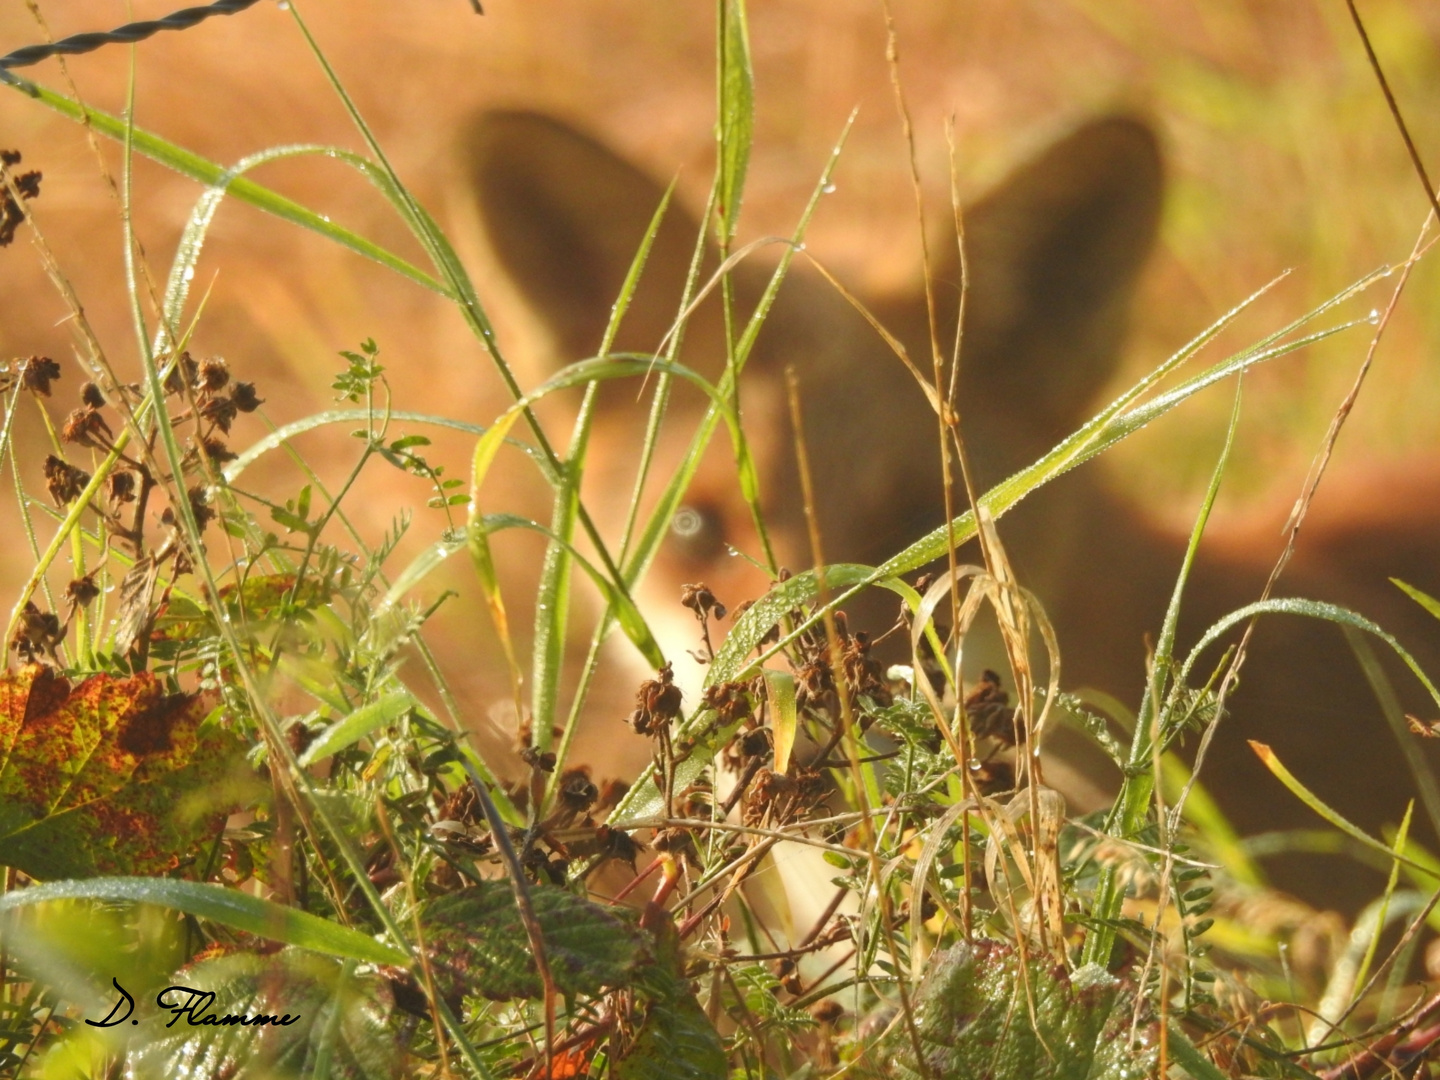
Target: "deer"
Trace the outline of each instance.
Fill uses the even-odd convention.
[[[1094,414],[1123,354],[1131,297],[1156,240],[1166,188],[1160,139],[1145,118],[1116,113],[1089,119],[1056,141],[963,211],[967,292],[958,394],[975,483],[980,492],[1037,459]],[[783,381],[788,367],[798,376],[817,518],[828,561],[875,565],[946,520],[935,411],[882,338],[835,288],[801,267],[786,280],[739,386],[740,409],[760,474],[765,519],[781,565],[808,568],[811,557]],[[627,272],[664,193],[664,185],[567,123],[536,111],[490,111],[475,117],[464,137],[461,160],[489,259],[533,320],[535,379],[596,351]],[[1330,806],[1371,833],[1398,820],[1415,788],[1403,754],[1343,634],[1333,625],[1292,615],[1260,619],[1201,777],[1241,835],[1321,824],[1259,762],[1247,742],[1264,743]],[[1158,635],[1188,540],[1085,465],[1049,484],[999,520],[996,526],[1018,576],[1042,601],[1060,641],[1065,688],[1094,687],[1135,708],[1146,684],[1147,650]],[[1403,475],[1355,476],[1319,492],[1277,593],[1345,604],[1395,634],[1433,672],[1440,652],[1436,622],[1388,579],[1440,594],[1440,470],[1419,468]],[[694,617],[678,604],[682,584],[703,582],[727,604],[760,595],[771,583],[753,560],[761,548],[727,446],[712,443],[637,598],[691,700],[702,676]],[[1178,626],[1182,648],[1226,614],[1257,599],[1281,548],[1279,519],[1204,537],[1187,585]],[[646,268],[611,350],[651,354],[671,333],[701,223],[673,205],[656,231]],[[646,418],[633,383],[614,382],[601,391],[583,490],[605,529],[618,530]],[[1319,856],[1291,851],[1265,863],[1275,883],[1317,903],[1352,909],[1374,894],[1372,879]],[[920,285],[862,299],[867,311],[916,357],[929,356],[931,315]],[[679,360],[714,380],[724,364],[724,330],[717,304],[706,304],[691,317]],[[948,341],[960,311],[961,260],[954,242],[933,246],[934,322]],[[678,458],[706,401],[677,389],[656,446],[659,467]],[[1120,779],[1071,743],[1060,748],[1089,782],[1071,801],[1090,810]],[[747,260],[732,268],[736,310],[753,308],[770,271]],[[882,630],[894,619],[892,600],[865,596],[849,607],[850,625]],[[1407,708],[1426,700],[1411,676],[1387,663]]]

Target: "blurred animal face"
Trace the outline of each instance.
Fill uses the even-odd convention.
[[[965,215],[969,274],[961,397],[982,483],[993,483],[1046,451],[1082,421],[1118,358],[1129,293],[1153,241],[1162,198],[1158,146],[1148,127],[1133,118],[1109,117],[1084,125],[1020,170]],[[807,272],[802,259],[763,328],[741,383],[739,400],[751,451],[759,466],[763,514],[780,565],[800,570],[812,564],[783,382],[787,367],[798,376],[820,534],[826,561],[878,563],[944,520],[936,417],[924,393],[884,341],[834,289]],[[487,113],[475,123],[469,144],[471,176],[492,252],[523,296],[545,321],[554,364],[595,354],[627,270],[663,193],[661,187],[586,137],[554,120],[534,113]],[[694,687],[702,670],[683,655],[699,643],[693,618],[677,606],[682,583],[703,582],[728,604],[758,596],[769,585],[751,511],[741,497],[733,453],[721,433],[707,452],[641,594],[683,682]],[[673,207],[660,230],[614,350],[652,352],[672,328],[701,226]],[[587,469],[596,513],[623,517],[645,428],[645,408],[632,385],[613,385],[602,394]],[[922,292],[865,300],[920,365],[929,368],[928,317]],[[707,399],[681,385],[666,418],[656,457],[657,491],[685,453]],[[680,361],[716,381],[724,367],[725,339],[717,303],[703,305],[686,327]],[[933,271],[941,340],[952,337],[959,304],[960,266],[952,238]],[[743,320],[758,299],[769,271],[747,262],[735,274],[736,309]],[[718,262],[707,250],[702,281]],[[866,613],[889,622],[893,611]]]
[[[965,214],[968,277],[959,398],[963,426],[982,490],[1038,457],[1087,419],[1119,356],[1130,293],[1156,235],[1163,175],[1155,137],[1139,120],[1110,116],[1085,124],[1013,174]],[[936,419],[924,395],[890,350],[836,292],[800,269],[781,291],[741,382],[740,404],[760,475],[763,509],[779,564],[799,569],[812,564],[782,377],[787,366],[797,373],[825,561],[878,563],[944,520]],[[552,365],[595,354],[621,282],[662,193],[661,187],[577,131],[537,113],[489,113],[475,122],[468,144],[470,175],[493,256],[548,329]],[[1243,832],[1309,822],[1244,748],[1248,737],[1271,743],[1344,813],[1375,828],[1401,811],[1391,792],[1404,766],[1388,743],[1375,737],[1355,746],[1357,718],[1377,724],[1376,708],[1336,629],[1294,620],[1261,627],[1205,778]],[[1184,537],[1165,532],[1107,487],[1093,468],[1077,470],[1000,521],[1000,530],[1021,580],[1040,595],[1059,633],[1066,686],[1094,686],[1138,705],[1147,637],[1157,633],[1184,552]],[[761,557],[750,509],[740,496],[732,453],[721,435],[707,451],[639,597],[691,700],[704,669],[684,655],[700,644],[694,618],[678,604],[682,584],[703,582],[728,605],[761,594],[769,577],[731,549]],[[1390,589],[1378,567],[1434,590],[1435,527],[1440,487],[1428,473],[1406,481],[1415,490],[1368,529],[1367,557],[1355,559],[1358,522],[1322,502],[1288,581],[1291,592],[1353,604],[1416,642],[1434,627]],[[1183,642],[1258,595],[1276,550],[1273,540],[1227,536],[1204,548],[1190,581],[1181,629]],[[645,411],[631,387],[612,385],[602,393],[587,467],[589,504],[619,532],[645,427]],[[616,350],[653,351],[671,328],[700,226],[673,208],[660,231]],[[920,290],[864,300],[924,369],[929,369],[929,317]],[[686,451],[705,400],[678,389],[656,447],[657,490]],[[713,380],[723,369],[725,333],[712,303],[689,323],[680,360]],[[1333,868],[1296,858],[1280,868],[1282,881],[1332,903],[1359,899],[1370,884],[1334,881]],[[951,244],[934,265],[936,321],[942,342],[951,340],[958,313],[960,269]],[[765,271],[742,264],[735,274],[736,311],[748,315],[763,286]],[[894,617],[893,606],[859,604],[851,610],[851,626],[882,632]]]

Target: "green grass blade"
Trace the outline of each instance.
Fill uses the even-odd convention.
[[[754,116],[754,86],[750,55],[745,0],[718,0],[719,29],[717,35],[719,88],[719,227],[721,247],[726,249],[735,235],[743,194],[751,147]]]
[[[261,456],[280,447],[294,437],[328,425],[364,422],[373,415],[365,409],[337,409],[313,414],[276,429],[240,453],[235,460],[226,465],[223,474],[228,482],[232,482]],[[455,430],[477,436],[483,436],[488,429],[484,426],[438,415],[405,410],[393,410],[388,415],[391,420],[426,424]],[[533,446],[518,440],[506,438],[504,444],[528,454],[549,480],[553,477],[546,469],[546,463]]]
[[[1265,351],[1244,350],[1151,401],[1124,413],[1108,407],[1038,461],[992,488],[979,501],[997,520],[1031,492],[1124,439],[1198,391],[1226,377],[1311,344],[1359,324],[1363,321],[1345,323]],[[787,610],[813,601],[819,593],[813,570],[789,578],[784,593],[790,603],[784,610],[765,601],[778,593],[773,589],[736,621],[710,669],[712,682],[735,678],[747,667],[742,663]],[[945,555],[950,543],[962,544],[976,535],[973,514],[968,510],[949,525],[939,526],[874,570],[868,579],[839,583],[827,569],[827,583],[836,591],[830,607],[841,606],[863,588],[914,571]],[[795,629],[774,651],[822,618],[818,611]],[[1140,385],[1154,385],[1153,373],[1120,399],[1131,401]],[[1347,296],[1376,277],[1370,275],[1340,295]],[[1312,311],[1312,317],[1339,302],[1334,298]],[[1175,357],[1161,367],[1173,368]]]
[[[1412,861],[1379,840],[1373,838],[1345,818],[1323,801],[1298,778],[1293,775],[1268,745],[1252,740],[1248,740],[1252,749],[1270,772],[1293,794],[1303,803],[1328,823],[1366,847],[1381,852],[1389,859],[1394,859],[1402,862],[1414,871],[1427,874],[1432,872],[1429,868],[1417,862]]]
[[[1390,578],[1392,582],[1436,618],[1440,620],[1440,601],[1398,579]]]
[[[358,708],[323,731],[298,757],[301,767],[307,767],[353,744],[378,729],[394,722],[416,705],[415,698],[404,689],[387,694],[370,704]]]
[[[1433,769],[1411,733],[1403,711],[1388,676],[1380,664],[1370,643],[1353,627],[1343,625],[1342,630],[1381,708],[1382,713],[1405,758],[1432,826],[1440,834],[1440,789]]]
[[[684,457],[676,468],[642,530],[631,557],[625,568],[626,583],[638,581],[652,562],[679,507],[726,406],[713,401],[699,424]],[[852,114],[830,155],[792,236],[768,282],[760,301],[735,349],[735,364],[728,367],[719,387],[722,402],[729,403],[733,396],[733,379],[738,378],[789,268],[794,254],[802,245],[810,221],[823,193],[829,185],[854,118]]]
[[[171,879],[116,877],[54,882],[11,891],[0,898],[0,914],[53,900],[86,900],[153,904],[216,922],[250,934],[332,956],[365,962],[408,966],[410,961],[405,952],[377,941],[373,937],[310,914],[219,885]]]
[[[232,196],[264,212],[317,233],[434,291],[450,296],[449,290],[434,278],[383,248],[351,231],[326,220],[322,216],[264,186],[242,177],[229,177],[229,169],[140,128],[134,128],[132,145],[135,151],[187,177],[209,186],[223,185]],[[17,76],[11,84],[30,97],[116,141],[125,141],[125,122],[107,113],[78,103],[65,96]],[[331,156],[346,156],[343,151],[331,150]]]
[[[1146,691],[1132,736],[1126,777],[1114,803],[1106,831],[1122,837],[1133,836],[1142,826],[1157,778],[1150,759],[1161,755],[1158,733],[1163,725],[1162,707],[1169,690],[1168,681],[1182,596],[1232,449],[1240,415],[1241,391],[1238,382],[1231,416],[1222,450],[1192,530],[1159,636]],[[1114,920],[1119,916],[1125,892],[1117,867],[1107,866],[1101,869],[1092,910],[1097,922],[1093,932],[1087,937],[1081,962],[1107,964],[1113,948],[1116,933]],[[1189,794],[1183,790],[1182,800]]]
[[[1376,624],[1351,610],[1329,603],[1293,598],[1273,598],[1250,604],[1231,613],[1208,629],[1185,660],[1177,678],[1177,684],[1185,684],[1201,653],[1237,624],[1257,614],[1290,614],[1323,619],[1342,627],[1348,626],[1366,633],[1387,644],[1416,676],[1436,704],[1440,707],[1440,691],[1407,650],[1392,636]]]
[[[600,383],[590,383],[575,421],[566,469],[556,491],[552,512],[552,532],[564,542],[548,544],[537,591],[532,658],[532,738],[534,747],[541,752],[550,751],[566,644],[570,589],[570,563],[568,553],[578,519],[580,489]],[[674,191],[673,181],[661,198],[626,274],[597,351],[600,356],[608,354],[631,302]]]

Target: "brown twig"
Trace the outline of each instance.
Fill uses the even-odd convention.
[[[1365,50],[1368,60],[1386,100],[1416,172],[1425,190],[1426,196],[1436,216],[1440,220],[1440,202],[1403,117],[1397,102],[1371,43],[1369,36],[1353,0],[1346,0],[1347,7]]]

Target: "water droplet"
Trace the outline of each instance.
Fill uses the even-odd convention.
[[[289,0],[279,0],[277,7],[282,11],[286,11],[290,10],[290,5]]]
[[[1376,309],[1372,309],[1367,318],[1368,322],[1373,325],[1377,325],[1380,321],[1380,312]]]
[[[825,184],[822,188],[822,194],[830,194],[836,191],[836,185],[834,182]]]
[[[186,282],[192,281],[194,277],[195,273],[193,265],[188,265],[185,269],[183,277]]]

